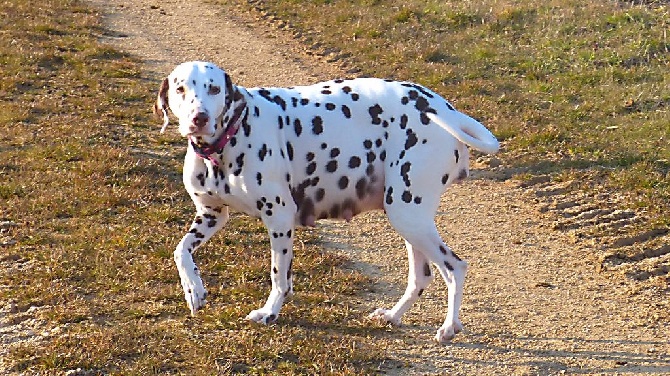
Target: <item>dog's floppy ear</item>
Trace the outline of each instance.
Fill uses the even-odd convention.
[[[226,73],[224,73],[225,82],[226,88],[226,95],[225,99],[227,111],[233,110],[233,112],[241,113],[246,106],[246,101],[243,95],[237,87],[233,85],[230,76]]]
[[[236,90],[233,86],[232,81],[230,77],[227,73],[224,73],[225,87],[226,91],[226,95],[225,99],[226,103],[226,108],[230,108],[231,102],[232,104],[234,94]]]
[[[168,110],[169,110],[168,99],[167,97],[168,93],[169,85],[168,78],[165,78],[162,83],[158,94],[156,102],[154,105],[154,113],[158,118],[163,120],[163,124],[161,129],[161,133],[164,133],[169,123]]]

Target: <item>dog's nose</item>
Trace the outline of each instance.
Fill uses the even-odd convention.
[[[202,128],[206,126],[209,120],[209,117],[207,113],[203,112],[199,112],[193,117],[192,121],[195,126],[199,128]]]

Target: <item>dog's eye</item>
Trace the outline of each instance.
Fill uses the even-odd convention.
[[[221,90],[219,86],[215,86],[211,85],[209,87],[208,94],[211,95],[217,95],[219,94]]]
[[[176,93],[179,94],[184,94],[185,90],[183,86],[180,86],[176,88]]]

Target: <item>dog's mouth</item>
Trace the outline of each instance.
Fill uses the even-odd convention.
[[[192,138],[214,138],[216,133],[212,132],[208,132],[204,130],[200,129],[189,129],[189,132],[185,134],[185,137]]]
[[[214,138],[216,135],[216,126],[209,124],[203,125],[199,125],[193,124],[190,120],[184,124],[180,126],[180,132],[183,137],[188,137],[190,138],[194,137],[203,138]]]

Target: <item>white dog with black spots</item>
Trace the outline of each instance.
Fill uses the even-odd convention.
[[[448,286],[448,307],[445,320],[435,337],[438,342],[448,341],[462,330],[459,314],[467,265],[441,239],[434,221],[441,195],[449,185],[469,175],[469,146],[486,153],[495,153],[499,147],[498,141],[483,125],[459,111],[433,91],[414,83],[371,78],[341,79],[311,85],[285,88],[246,88],[234,85],[228,74],[212,63],[195,61],[181,64],[162,82],[154,110],[164,120],[163,131],[168,124],[169,110],[179,119],[179,134],[188,139],[183,176],[183,182],[198,211],[190,229],[177,246],[174,255],[186,301],[193,315],[205,304],[207,293],[191,254],[224,226],[228,219],[229,207],[262,220],[269,233],[271,248],[271,292],[264,306],[249,313],[247,319],[268,325],[276,320],[286,297],[292,294],[292,276],[293,242],[296,226],[314,226],[317,220],[327,218],[350,220],[359,213],[376,209],[384,210],[393,228],[404,238],[409,260],[408,284],[404,294],[393,308],[375,310],[370,317],[398,325],[403,315],[418,298],[433,278],[434,265]]]

